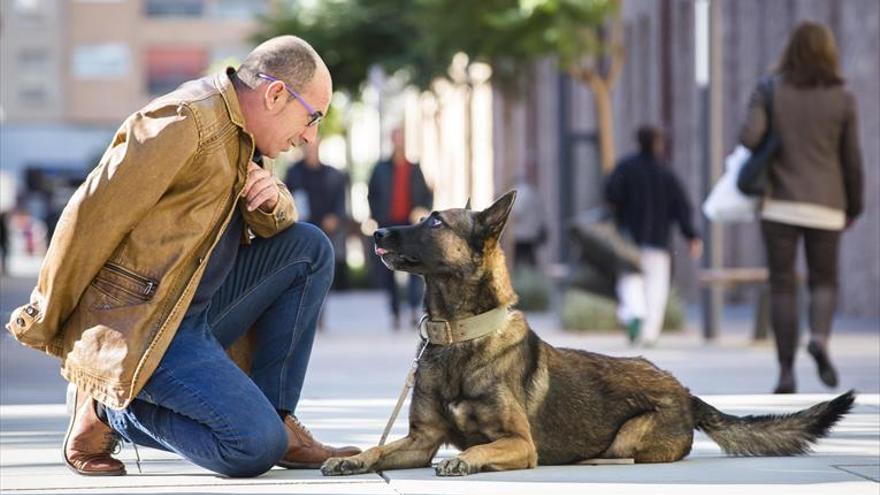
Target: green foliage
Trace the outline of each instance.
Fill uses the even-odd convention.
[[[671,289],[664,318],[663,329],[666,331],[678,331],[683,330],[685,317],[684,310],[684,306],[680,297],[677,291]]]
[[[567,290],[564,296],[562,320],[564,328],[568,330],[589,331],[598,331],[621,330],[616,318],[616,304],[613,300],[587,292],[576,290]]]
[[[504,90],[521,87],[525,67],[536,59],[547,56],[557,56],[563,69],[579,63],[583,57],[601,52],[598,30],[608,15],[618,8],[615,0],[325,0],[310,8],[296,6],[284,15],[263,18],[263,28],[256,37],[257,42],[281,34],[294,34],[308,40],[322,56],[330,69],[337,89],[356,94],[367,77],[369,68],[377,64],[390,73],[406,70],[412,83],[426,90],[435,78],[446,77],[453,56],[462,51],[470,60],[488,63],[493,68],[493,81]]]
[[[622,331],[623,329],[617,320],[616,315],[617,304],[614,300],[588,292],[574,289],[570,289],[564,294],[562,316],[563,327],[568,330],[581,331]],[[684,326],[684,308],[680,297],[674,289],[670,294],[667,305],[663,327],[663,332],[673,332],[682,330]]]
[[[348,276],[349,288],[361,290],[370,289],[374,288],[371,282],[368,269],[366,264],[356,266],[348,265]]]
[[[344,134],[345,130],[344,122],[344,118],[339,109],[335,105],[330,105],[327,114],[322,120],[318,129],[319,134],[322,138],[327,136]]]
[[[412,2],[400,0],[324,0],[309,8],[297,5],[284,15],[262,18],[263,29],[254,37],[257,42],[282,34],[293,34],[306,40],[319,52],[333,75],[335,88],[356,95],[371,66],[378,64],[391,73],[416,64],[412,57],[417,56],[409,46],[419,36],[411,19]]]
[[[527,267],[522,267],[514,270],[512,281],[514,289],[518,296],[518,302],[517,307],[524,311],[545,311],[549,308],[551,287],[548,279],[543,273],[535,269]]]

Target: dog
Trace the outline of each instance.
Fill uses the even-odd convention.
[[[434,468],[438,476],[461,476],[480,472],[532,468],[538,465],[562,465],[593,459],[631,459],[637,463],[676,462],[690,453],[695,429],[703,431],[730,456],[784,456],[804,453],[853,407],[854,391],[792,414],[737,417],[725,414],[690,393],[674,376],[642,358],[617,358],[575,349],[556,348],[544,342],[530,329],[523,314],[512,308],[518,299],[512,289],[499,239],[516,196],[512,190],[483,211],[457,208],[433,213],[416,225],[379,229],[374,233],[375,251],[390,269],[415,273],[425,277],[427,321],[424,329],[430,339],[418,363],[409,413],[409,431],[406,437],[348,458],[330,458],[321,467],[323,475],[348,475],[381,470],[428,467],[440,446],[449,443],[462,451],[457,457],[443,460]]]

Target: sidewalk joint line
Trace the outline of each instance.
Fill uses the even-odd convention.
[[[872,478],[863,474],[844,468],[847,467],[874,467],[879,465],[877,464],[848,464],[838,465],[832,464],[832,467],[845,472],[856,476],[876,483],[880,483],[880,480]]]

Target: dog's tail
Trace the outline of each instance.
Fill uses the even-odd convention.
[[[704,432],[728,454],[739,456],[787,456],[808,453],[817,439],[827,435],[831,427],[852,409],[855,398],[854,390],[851,390],[831,400],[817,404],[807,409],[786,415],[734,416],[723,413],[695,396],[691,397],[696,429]]]

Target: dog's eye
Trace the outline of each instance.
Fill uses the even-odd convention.
[[[437,228],[442,227],[443,223],[439,218],[435,217],[431,217],[428,221],[428,226],[431,228]]]

